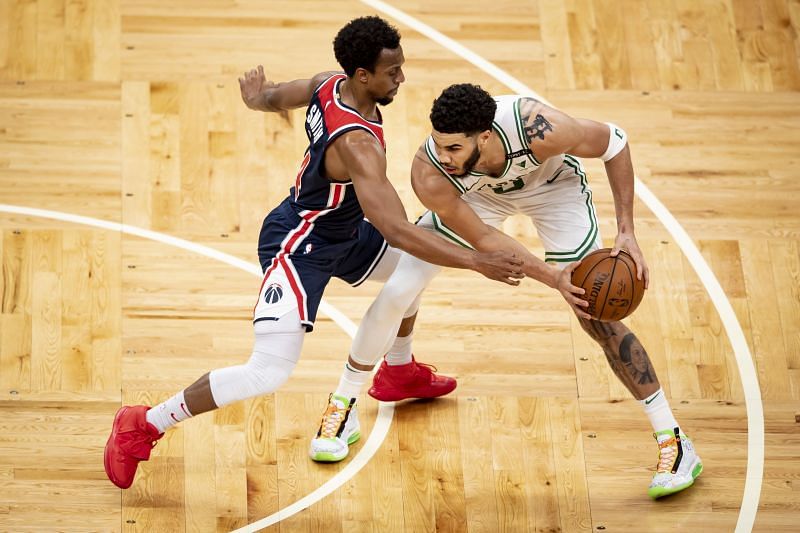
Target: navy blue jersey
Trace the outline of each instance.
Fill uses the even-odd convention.
[[[354,109],[342,103],[340,98],[339,87],[346,78],[345,74],[337,74],[330,77],[316,89],[307,109],[305,128],[310,143],[290,193],[289,203],[294,210],[309,226],[306,230],[332,240],[345,240],[353,237],[364,215],[351,181],[343,182],[332,181],[326,177],[324,164],[325,150],[337,138],[344,133],[359,129],[374,135],[385,151],[382,124],[365,119]]]

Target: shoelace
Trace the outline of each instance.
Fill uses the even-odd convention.
[[[664,440],[663,442],[659,442],[659,460],[656,469],[657,473],[670,473],[672,470],[677,453],[677,445],[675,437]]]
[[[340,426],[344,418],[347,408],[339,408],[335,403],[331,402],[323,415],[320,432],[320,438],[332,438],[336,437]]]
[[[155,446],[157,440],[153,439],[151,435],[144,431],[135,430],[133,431],[127,431],[118,433],[117,438],[118,443],[121,448],[137,458],[148,457],[151,449]]]
[[[437,367],[431,364],[420,363],[415,361],[414,362],[417,368],[422,367],[423,367],[431,373],[434,373],[438,371]]]

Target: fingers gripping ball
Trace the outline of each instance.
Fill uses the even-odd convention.
[[[628,316],[639,306],[644,294],[644,281],[636,278],[636,266],[632,257],[624,251],[620,252],[617,257],[610,257],[611,248],[603,248],[595,251],[584,257],[581,263],[572,273],[572,284],[581,287],[586,291],[583,297],[590,305],[585,309],[594,319],[602,321],[618,321]]]

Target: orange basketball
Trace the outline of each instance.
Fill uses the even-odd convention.
[[[636,267],[633,259],[626,251],[621,251],[616,258],[609,256],[611,248],[604,248],[595,251],[584,257],[581,263],[573,272],[571,278],[573,285],[583,288],[586,292],[583,297],[590,305],[584,310],[596,320],[605,321],[618,321],[630,315],[638,306],[644,295],[644,281],[636,279]]]

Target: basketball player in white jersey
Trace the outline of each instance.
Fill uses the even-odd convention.
[[[686,489],[703,470],[702,462],[674,417],[648,356],[637,337],[622,323],[591,320],[581,295],[585,291],[572,285],[569,277],[581,258],[602,245],[590,190],[578,156],[603,159],[614,199],[618,230],[611,255],[625,248],[635,260],[638,278],[649,284],[648,269],[634,233],[633,206],[634,174],[625,132],[617,126],[571,117],[528,96],[505,96],[494,98],[477,86],[462,84],[449,87],[434,102],[430,117],[434,131],[417,153],[412,165],[412,185],[421,202],[430,210],[417,223],[458,243],[481,251],[512,250],[524,260],[523,273],[559,291],[577,315],[584,330],[601,346],[614,373],[642,405],[651,422],[659,448],[657,469],[647,493],[656,499]],[[386,354],[368,393],[376,399],[388,402],[417,396],[421,386],[431,386],[415,376],[411,347],[411,336],[421,293],[441,268],[404,253],[390,278],[362,320],[335,396],[355,398],[380,357]],[[544,262],[532,255],[524,246],[498,230],[507,217],[519,213],[530,216],[546,249]],[[350,434],[358,419],[343,422],[343,434]],[[337,441],[341,458],[347,455],[347,442]],[[452,381],[451,390],[456,387],[453,379],[438,375],[438,382]],[[312,441],[312,458],[319,438]]]

